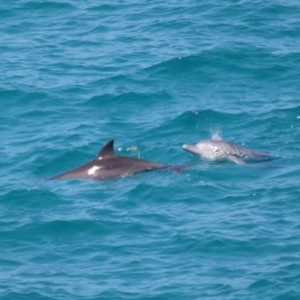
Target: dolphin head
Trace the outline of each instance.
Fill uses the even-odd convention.
[[[196,154],[201,156],[201,149],[199,148],[195,145],[188,144],[184,144],[182,147],[184,150],[193,154]]]
[[[222,142],[217,141],[213,140],[203,140],[205,141],[201,141],[195,145],[185,144],[181,147],[186,151],[189,152],[195,155],[197,155],[203,158],[210,160],[220,159],[220,160],[224,159],[225,152],[224,152],[222,148],[220,148],[220,143],[222,146]]]

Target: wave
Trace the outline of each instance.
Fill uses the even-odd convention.
[[[158,76],[163,77],[167,76],[177,78],[199,76],[199,81],[207,83],[221,79],[227,81],[226,74],[233,74],[230,76],[237,76],[241,77],[243,75],[250,79],[257,80],[278,80],[283,79],[295,82],[295,66],[300,63],[300,53],[276,53],[257,50],[250,51],[245,49],[219,48],[203,50],[200,54],[194,54],[170,59],[143,69],[143,71],[148,73],[152,76]],[[257,64],[258,60],[263,63]]]
[[[62,1],[58,2],[54,1],[44,1],[34,0],[36,1],[30,0],[32,1],[26,1],[24,2],[20,5],[19,6],[20,9],[30,9],[49,10],[58,10],[66,9],[68,10],[77,8],[69,2],[67,1]]]

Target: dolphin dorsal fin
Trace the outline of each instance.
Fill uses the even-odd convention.
[[[99,158],[102,157],[100,158],[115,156],[114,150],[113,148],[114,140],[111,140],[107,142],[102,148],[99,152],[97,156],[95,157]]]

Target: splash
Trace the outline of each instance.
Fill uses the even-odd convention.
[[[222,139],[222,135],[220,131],[211,131],[211,138],[212,140],[221,141]]]

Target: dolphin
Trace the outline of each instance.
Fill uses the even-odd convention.
[[[170,168],[174,168],[174,171],[176,171],[176,167],[172,167],[168,165],[159,164],[145,160],[122,156],[116,155],[113,148],[114,140],[109,140],[103,147],[99,152],[95,159],[89,162],[78,167],[57,175],[50,178],[50,180],[59,179],[90,179],[99,180],[122,177],[131,174],[153,170],[157,170]]]
[[[195,145],[184,144],[182,147],[184,150],[193,154],[198,155],[202,158],[213,161],[231,161],[237,164],[255,163],[269,160],[273,159],[270,156],[264,153],[257,151],[241,147],[229,142],[216,140],[204,140],[199,142]]]

